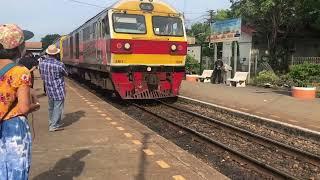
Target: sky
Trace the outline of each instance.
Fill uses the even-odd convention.
[[[35,36],[31,41],[40,41],[42,37],[48,34],[52,34],[56,33],[61,34],[67,34],[81,25],[87,20],[94,16],[99,12],[103,10],[103,8],[111,5],[117,0],[0,0],[0,24],[7,23],[13,23],[17,24],[22,28],[34,32]],[[204,20],[206,13],[209,10],[225,9],[230,7],[230,3],[229,0],[164,0],[180,11],[185,13],[186,21],[188,25],[198,21]],[[91,6],[75,2],[75,1],[79,1],[95,5],[97,6]]]

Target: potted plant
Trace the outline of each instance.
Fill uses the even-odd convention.
[[[320,75],[320,65],[318,64],[310,64],[306,63],[304,64],[296,65],[291,67],[289,74],[293,81],[294,86],[292,88],[292,96],[300,99],[304,99],[307,100],[316,98],[316,84],[320,82],[319,73]]]
[[[315,99],[316,97],[316,87],[312,85],[314,84],[308,81],[296,81],[292,87],[291,89],[293,97],[305,100]]]

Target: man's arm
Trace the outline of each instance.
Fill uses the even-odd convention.
[[[32,72],[38,67],[34,66],[28,71]]]
[[[64,76],[68,76],[68,71],[67,73],[66,68],[64,64],[62,62],[61,64],[60,68],[61,66],[61,71]]]

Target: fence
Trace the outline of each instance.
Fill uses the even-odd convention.
[[[320,64],[320,57],[293,57],[292,61],[292,65],[302,64],[306,62],[309,63],[316,64]]]

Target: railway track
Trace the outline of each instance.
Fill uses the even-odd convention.
[[[268,172],[284,179],[317,179],[320,174],[320,157],[317,155],[288,145],[243,129],[191,111],[184,108],[179,107],[160,101],[155,104],[144,105],[132,104],[132,105],[183,130],[196,136],[209,143],[224,149],[234,155],[240,158],[250,162],[255,166]]]
[[[318,154],[302,150],[295,146],[291,146],[263,136],[240,127],[234,127],[228,123],[224,123],[214,118],[202,115],[203,113],[199,110],[190,110],[188,106],[176,106],[180,103],[168,104],[161,101],[144,102],[139,105],[131,101],[122,101],[118,99],[110,99],[105,97],[105,93],[100,90],[94,90],[86,85],[82,84],[82,88],[83,86],[102,99],[113,105],[138,121],[144,124],[158,133],[196,156],[220,171],[232,179],[308,179],[313,180],[320,179],[320,163]]]

